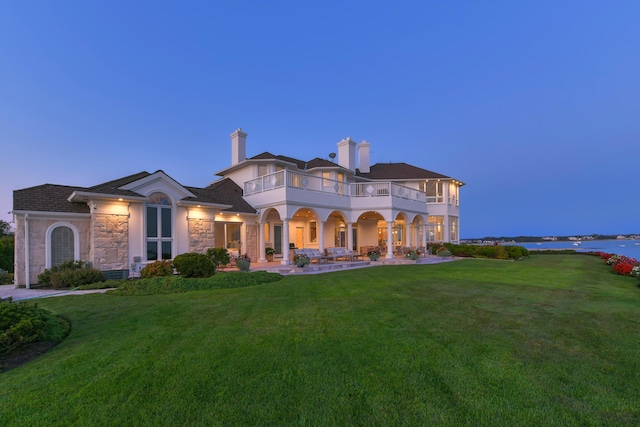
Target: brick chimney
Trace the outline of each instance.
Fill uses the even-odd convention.
[[[343,167],[352,171],[355,171],[355,152],[356,142],[349,137],[348,137],[337,143],[338,149],[338,164]]]
[[[231,154],[232,158],[231,165],[235,165],[245,160],[246,160],[246,141],[247,133],[243,132],[241,128],[239,128],[230,135],[231,139],[232,147]]]
[[[357,146],[358,156],[358,168],[361,173],[370,173],[370,144],[364,140]]]

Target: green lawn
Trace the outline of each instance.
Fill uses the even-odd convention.
[[[364,425],[639,425],[640,419],[640,292],[634,279],[613,275],[599,258],[579,255],[538,256],[519,262],[474,259],[434,265],[387,266],[316,275],[288,277],[281,281],[254,287],[151,296],[127,297],[96,294],[39,300],[39,305],[67,317],[73,324],[71,335],[52,351],[29,364],[0,375],[0,425],[50,426],[209,425]]]

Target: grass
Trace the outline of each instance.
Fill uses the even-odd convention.
[[[278,282],[253,287],[161,295],[127,297],[96,294],[40,300],[39,304],[71,320],[74,329],[66,340],[38,360],[0,376],[0,425],[414,425],[636,425],[640,423],[639,368],[640,293],[633,279],[614,275],[595,256],[536,256],[520,262],[469,260],[433,265],[388,266],[309,276],[289,276]]]

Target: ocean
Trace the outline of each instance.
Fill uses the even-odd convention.
[[[619,239],[617,240],[583,240],[579,246],[574,246],[572,241],[548,241],[542,242],[516,243],[516,245],[524,247],[529,250],[544,249],[573,249],[579,252],[593,252],[597,251],[628,256],[640,261],[640,240],[631,240]]]

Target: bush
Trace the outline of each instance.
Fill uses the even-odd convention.
[[[171,261],[163,260],[161,261],[159,260],[145,266],[140,272],[142,278],[146,278],[168,276],[173,276],[173,267]]]
[[[42,273],[38,275],[38,284],[45,285],[51,285],[51,275],[57,272],[69,270],[74,270],[86,267],[86,263],[78,260],[79,261],[68,261],[63,263],[59,266],[55,266],[49,269],[47,269]]]
[[[236,265],[237,265],[240,271],[246,272],[250,271],[250,261],[251,261],[247,254],[244,254],[246,255],[239,256],[236,261]]]
[[[310,262],[310,261],[309,257],[305,254],[298,254],[294,255],[293,261],[296,266],[300,268],[307,266]]]
[[[0,269],[0,285],[4,285],[13,283],[14,274],[10,273],[9,274],[7,270]]]
[[[64,270],[51,273],[50,278],[50,286],[57,289],[60,288],[73,288],[93,283],[105,281],[104,273],[98,270],[88,267],[70,270]]]
[[[10,301],[0,301],[0,359],[7,354],[20,346],[30,342],[41,341],[60,341],[68,334],[70,327],[68,322],[58,317],[43,309],[38,308],[37,304],[33,305],[22,302],[18,303],[14,303]]]
[[[520,246],[515,246],[509,245],[504,247],[507,251],[509,259],[520,259],[528,256],[529,255],[529,251],[525,248]]]
[[[261,271],[247,273],[243,272],[230,272],[222,273],[206,278],[162,277],[158,277],[146,279],[130,280],[122,283],[117,289],[106,292],[111,295],[130,296],[137,296],[157,294],[164,294],[203,290],[224,289],[253,286],[278,281],[284,277],[279,274]]]
[[[211,258],[216,268],[218,268],[221,266],[229,264],[231,260],[228,250],[225,248],[208,248],[206,255]]]
[[[205,277],[209,277],[215,274],[216,266],[209,256],[197,253],[185,253],[175,257],[173,263],[174,266],[181,276],[188,278],[193,277],[197,277],[201,278]]]
[[[444,248],[440,248],[437,252],[436,255],[442,257],[447,257],[452,256],[451,252],[447,249],[443,247]]]

